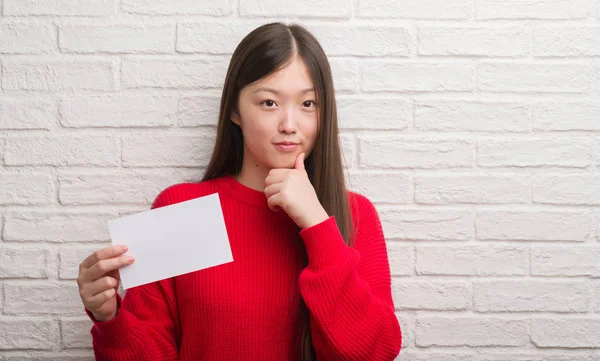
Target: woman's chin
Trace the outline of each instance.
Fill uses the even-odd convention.
[[[294,159],[291,160],[281,159],[270,163],[270,168],[273,169],[290,169],[294,167]]]
[[[272,158],[270,163],[272,166],[272,168],[293,168],[294,166],[297,155],[293,153],[282,153],[284,154],[279,154]]]

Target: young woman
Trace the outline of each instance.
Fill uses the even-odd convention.
[[[203,179],[200,183],[182,183],[167,188],[158,195],[151,208],[164,206],[219,192],[234,262],[129,289],[122,300],[118,293],[119,268],[132,263],[134,258],[124,255],[126,248],[111,246],[95,252],[81,263],[78,283],[85,310],[92,320],[93,347],[97,360],[320,360],[393,360],[400,351],[401,334],[391,295],[391,279],[384,236],[376,209],[366,197],[346,190],[339,144],[335,96],[330,66],[318,41],[302,26],[273,23],[258,27],[243,39],[233,54],[223,88],[215,149]]]

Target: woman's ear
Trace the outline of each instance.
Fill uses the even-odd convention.
[[[241,120],[237,111],[234,109],[231,114],[231,121],[235,124],[239,126],[241,126]]]
[[[241,127],[242,125],[242,117],[241,119],[239,110],[234,107],[231,111],[231,122],[234,124],[236,124]]]

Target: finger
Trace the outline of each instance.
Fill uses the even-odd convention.
[[[285,180],[289,175],[291,170],[289,169],[272,169],[269,173],[265,179],[265,186],[268,186],[272,184],[281,182]]]
[[[278,210],[282,209],[282,198],[279,192],[276,194],[268,198],[268,205],[270,209],[274,211],[280,211]]]
[[[304,161],[305,157],[305,153],[303,152],[298,155],[295,162],[294,167],[297,170],[304,171],[305,169]]]
[[[122,267],[130,264],[134,262],[134,258],[129,255],[125,255],[117,257],[108,259],[101,260],[83,272],[83,276],[82,276],[84,283],[94,281],[98,279],[111,271],[116,270]]]
[[[95,264],[99,261],[104,259],[113,258],[120,255],[128,251],[128,247],[124,245],[112,245],[114,246],[109,246],[99,250],[93,253],[81,262],[80,268],[88,268]]]
[[[268,198],[280,192],[281,189],[283,185],[283,183],[275,183],[268,186],[264,189],[264,192],[267,198]]]
[[[110,300],[116,293],[116,288],[110,288],[88,299],[86,303],[85,302],[85,307],[93,313],[95,310],[99,310],[103,304]]]
[[[101,293],[109,289],[113,288],[117,288],[119,284],[119,280],[113,277],[105,276],[100,278],[93,282],[84,285],[81,291],[81,295],[84,300],[88,300]]]

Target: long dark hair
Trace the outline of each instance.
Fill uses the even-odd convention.
[[[242,133],[240,127],[231,121],[232,113],[238,111],[238,102],[240,91],[246,86],[271,74],[285,66],[294,56],[298,56],[305,64],[312,80],[319,106],[319,124],[314,149],[304,162],[310,180],[322,205],[329,215],[335,217],[339,229],[346,243],[350,244],[352,237],[352,218],[345,183],[338,131],[337,113],[333,82],[329,63],[323,50],[316,38],[302,26],[294,24],[272,23],[257,27],[242,40],[233,53],[225,79],[220,106],[216,141],[212,156],[202,180],[208,180],[227,175],[237,175],[241,170],[244,150]],[[310,331],[309,312],[302,298],[300,304],[301,336],[301,361],[315,360]]]

